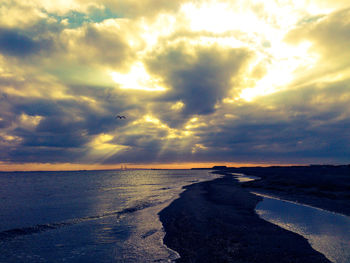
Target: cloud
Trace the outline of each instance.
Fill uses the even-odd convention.
[[[0,52],[4,55],[16,56],[20,57],[35,54],[41,51],[41,50],[45,50],[49,49],[51,45],[50,41],[46,40],[38,40],[36,41],[17,31],[3,28],[0,28]]]
[[[128,121],[122,122],[118,122],[114,117],[117,113],[122,112],[128,108],[128,104],[121,98],[116,97],[114,93],[105,88],[99,87],[99,91],[94,87],[78,87],[70,90],[75,92],[75,98],[71,95],[60,99],[45,98],[39,97],[35,98],[29,97],[5,96],[3,99],[7,104],[1,104],[1,108],[5,110],[0,116],[3,129],[0,138],[10,143],[12,147],[8,147],[4,158],[13,162],[22,161],[24,157],[23,152],[28,153],[27,161],[48,162],[73,162],[73,158],[80,158],[82,161],[89,150],[88,144],[98,135],[103,133],[114,132],[121,126],[126,125]],[[67,150],[67,154],[56,160],[58,154],[61,154]],[[52,156],[45,156],[41,154],[44,152],[50,152]]]
[[[185,104],[181,111],[184,116],[199,114],[210,114],[214,112],[216,103],[226,96],[232,88],[235,77],[237,77],[249,58],[250,52],[246,49],[221,49],[218,47],[192,47],[191,52],[184,46],[178,46],[159,54],[153,55],[148,62],[148,64],[152,72],[164,78],[166,84],[170,89],[162,99],[166,101],[180,101]]]
[[[349,18],[350,14],[350,8],[346,8],[322,17],[306,24],[301,25],[287,34],[286,39],[289,43],[296,43],[307,40],[312,41],[314,49],[320,53],[324,60],[324,62],[330,61],[334,65],[343,67],[344,63],[348,64],[350,53],[348,47],[350,43],[350,36],[349,32],[350,28],[350,22]]]
[[[5,1],[0,8],[0,145],[0,157],[3,161],[17,163],[100,163],[104,164],[162,162],[274,162],[299,163],[331,161],[346,162],[350,147],[350,139],[346,132],[350,127],[348,106],[350,102],[349,35],[350,14],[343,0],[332,7],[331,1],[286,2],[260,1],[249,2],[233,1],[162,1],[148,0],[143,2],[131,0],[119,1],[44,1],[34,0],[25,2]],[[115,115],[126,115],[126,120],[115,120]],[[8,12],[9,19],[3,19]]]
[[[319,87],[310,86],[306,88],[294,90],[288,90],[263,97],[253,103],[237,104],[226,104],[215,114],[224,115],[229,111],[232,115],[227,115],[223,118],[212,116],[209,121],[210,125],[201,127],[197,132],[201,134],[199,142],[208,148],[204,158],[210,161],[208,157],[213,156],[233,161],[248,162],[253,159],[263,162],[281,162],[308,163],[317,161],[346,162],[350,144],[350,137],[344,131],[348,129],[350,124],[348,117],[350,113],[347,105],[350,103],[349,80],[333,83],[325,83]]]
[[[67,29],[63,30],[60,37],[61,43],[64,48],[62,51],[63,55],[68,56],[81,63],[85,63],[94,64],[98,63],[107,66],[117,67],[121,65],[126,65],[133,56],[130,49],[124,34],[123,34],[127,26],[130,30],[133,26],[127,21],[120,19],[110,19],[112,20],[107,20],[101,23],[89,24],[76,29]]]

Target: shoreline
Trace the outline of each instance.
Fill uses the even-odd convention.
[[[242,187],[246,188],[250,191],[275,196],[285,200],[301,203],[332,212],[338,213],[346,216],[350,216],[350,166],[310,166],[306,167],[261,167],[239,168],[229,168],[224,171],[228,173],[242,173],[249,176],[256,176],[262,179],[242,183]]]
[[[213,263],[232,262],[251,263],[258,262],[262,263],[305,262],[315,263],[330,262],[325,256],[311,248],[307,240],[301,236],[281,228],[260,218],[255,212],[256,205],[262,198],[250,193],[244,188],[229,174],[222,171],[217,173],[225,175],[224,177],[204,182],[192,184],[184,187],[185,191],[181,193],[179,198],[174,201],[158,214],[165,231],[164,244],[171,249],[177,251],[181,257],[175,262],[209,262]]]

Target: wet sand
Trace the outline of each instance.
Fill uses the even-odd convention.
[[[312,263],[331,262],[320,253],[312,249],[307,240],[300,236],[260,219],[254,210],[261,198],[250,193],[237,182],[232,176],[227,175],[222,178],[207,182],[193,184],[185,187],[185,190],[180,197],[159,213],[160,218],[166,233],[164,241],[166,245],[180,254],[181,258],[176,262],[200,262],[223,263],[228,262],[243,263],[252,263],[256,262],[263,263],[295,263],[299,262]]]

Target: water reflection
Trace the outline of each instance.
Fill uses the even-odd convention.
[[[149,262],[168,262],[179,257],[177,253],[167,248],[163,243],[164,231],[158,217],[158,213],[183,191],[183,186],[196,181],[210,180],[221,176],[202,171],[188,170],[139,170],[129,171],[92,171],[70,172],[14,173],[3,173],[0,177],[0,185],[4,186],[0,192],[0,262],[19,262],[23,263],[40,262],[50,262],[54,263],[63,262],[122,262],[126,263]]]
[[[257,180],[258,180],[262,179],[259,177],[248,175],[250,176],[239,173],[232,173],[232,174],[234,177],[236,179],[241,183]]]
[[[264,196],[263,201],[258,204],[255,211],[264,219],[277,225],[301,235],[308,239],[309,242],[314,249],[324,254],[330,261],[337,263],[350,263],[350,217],[330,212],[320,209],[270,197]]]

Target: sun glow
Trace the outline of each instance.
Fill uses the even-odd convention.
[[[182,10],[186,17],[190,22],[190,26],[192,30],[197,31],[201,31],[203,30],[218,33],[222,33],[232,29],[232,25],[235,19],[229,11],[228,8],[228,4],[224,3],[216,3],[206,4],[199,7],[191,3],[189,3],[182,6]]]
[[[141,118],[133,122],[132,124],[135,128],[139,125],[143,125],[146,123],[150,124],[155,127],[153,128],[156,129],[163,130],[167,132],[166,136],[165,136],[159,139],[165,140],[178,139],[182,139],[190,136],[194,133],[193,132],[189,130],[185,130],[173,128],[170,127],[159,119],[149,114],[146,114]]]
[[[282,42],[280,43],[276,43],[269,55],[271,61],[266,68],[266,74],[261,78],[254,82],[253,86],[248,86],[247,88],[243,89],[239,97],[247,101],[251,101],[257,97],[274,93],[286,89],[292,83],[296,76],[297,69],[311,69],[316,63],[318,59],[317,55],[309,51],[312,44],[309,42],[304,42],[296,46],[288,45]]]
[[[200,5],[198,5],[191,3],[184,4],[181,9],[182,12],[186,18],[192,31],[204,32],[202,31],[211,32],[220,35],[228,35],[231,33],[241,33],[236,35],[241,35],[245,37],[249,36],[249,38],[259,35],[263,35],[270,38],[275,36],[275,31],[288,27],[294,23],[296,19],[295,14],[290,11],[291,9],[272,6],[270,1],[257,1],[256,5],[243,0],[238,4],[211,1]],[[261,17],[258,11],[254,10],[259,6],[259,3],[266,8],[273,10],[271,18]]]
[[[128,148],[128,146],[121,145],[115,144],[111,142],[114,138],[114,136],[109,134],[101,134],[97,136],[90,142],[90,147],[95,151],[112,152],[114,153]]]
[[[288,32],[293,29],[300,20],[308,16],[303,10],[310,5],[301,1],[241,1],[239,0],[235,3],[211,1],[201,4],[186,3],[182,6],[181,10],[185,17],[192,31],[201,32],[208,32],[200,37],[192,41],[202,45],[211,45],[218,44],[222,47],[235,48],[246,48],[252,51],[256,54],[255,62],[251,60],[251,74],[255,65],[262,64],[264,68],[264,73],[258,77],[248,73],[243,79],[241,84],[242,90],[238,97],[233,98],[233,100],[242,99],[247,101],[251,101],[258,97],[277,92],[286,89],[301,74],[306,70],[310,69],[317,63],[318,55],[310,51],[312,43],[305,41],[296,45],[290,45],[285,42],[285,38]],[[269,16],[261,16],[266,10],[269,10]],[[311,14],[314,14],[315,8]]]
[[[117,83],[119,88],[127,90],[131,90],[154,91],[165,91],[166,89],[161,85],[161,81],[159,78],[149,75],[144,66],[140,61],[132,66],[129,72],[125,74],[120,73],[116,72],[109,72],[114,82]]]
[[[183,102],[182,101],[178,101],[172,105],[171,108],[172,110],[176,111],[180,111],[185,106]]]

